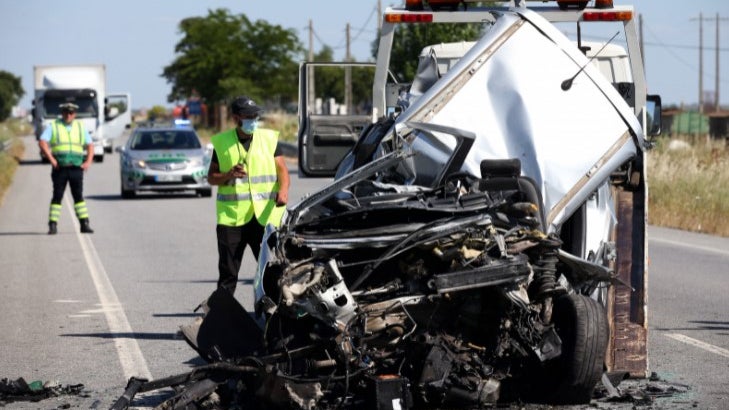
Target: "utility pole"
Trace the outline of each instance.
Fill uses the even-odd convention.
[[[720,17],[717,12],[715,19],[716,23],[715,34],[716,38],[715,40],[716,44],[715,55],[715,105],[715,111],[720,111],[720,95],[719,91],[720,81],[720,58],[719,54],[720,48],[720,42],[719,27],[720,21],[729,21],[729,18],[725,17]]]
[[[319,114],[318,110],[316,108],[316,90],[314,70],[315,66],[308,66],[306,75],[307,75],[308,92],[307,99],[307,105],[312,112]],[[309,44],[308,61],[313,63],[314,59],[314,35],[313,20],[309,18]]]
[[[719,32],[719,26],[720,18],[718,12],[716,15],[715,42],[715,96],[715,112],[719,112],[720,110],[719,88],[720,78],[720,73],[719,69],[720,63],[719,51],[720,47]]]
[[[348,64],[345,68],[345,99],[344,103],[347,111],[345,115],[351,115],[352,111],[352,87],[351,68]],[[347,63],[351,62],[351,56],[350,49],[351,45],[350,30],[350,25],[351,24],[347,23],[346,28],[346,56],[345,60]]]
[[[715,111],[719,111],[720,100],[719,98],[720,94],[719,90],[720,84],[720,59],[719,52],[720,48],[719,39],[719,22],[729,20],[729,18],[721,18],[717,12],[716,17],[706,18],[700,13],[698,18],[691,18],[692,21],[699,20],[699,112],[703,114],[703,107],[704,103],[703,98],[703,30],[703,21],[715,21],[716,25],[715,33],[716,37],[715,52],[715,80],[714,101]]]
[[[699,89],[699,113],[703,113],[703,16],[701,12],[698,17],[699,25],[699,81],[698,85]],[[696,20],[694,17],[690,20]]]

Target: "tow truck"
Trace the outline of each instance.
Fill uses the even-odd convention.
[[[219,289],[200,305],[205,315],[180,329],[184,338],[209,364],[182,375],[155,381],[132,379],[113,409],[126,409],[136,393],[175,385],[177,393],[158,408],[182,408],[193,402],[205,408],[339,409],[482,408],[508,403],[588,404],[600,380],[610,392],[612,376],[642,378],[648,375],[646,294],[647,278],[645,150],[659,130],[660,97],[648,97],[632,7],[614,7],[610,1],[565,1],[532,7],[522,0],[495,7],[479,7],[467,1],[431,0],[430,4],[408,0],[403,7],[384,11],[376,63],[304,63],[300,72],[300,172],[306,176],[335,176],[332,182],[288,208],[278,228],[267,226],[253,282],[255,315],[249,313],[229,292]],[[453,44],[431,44],[423,49],[415,77],[400,80],[390,72],[391,51],[401,24],[477,23],[485,26],[480,38]],[[611,22],[621,26],[626,48],[582,42],[583,27]],[[574,42],[555,26],[564,23],[577,24],[577,38]],[[363,86],[366,76],[375,84]]]
[[[300,67],[299,130],[298,138],[300,175],[307,177],[340,177],[348,171],[346,158],[364,131],[382,118],[400,115],[408,110],[399,104],[402,94],[410,92],[416,79],[397,79],[390,70],[391,52],[400,26],[407,24],[477,23],[492,24],[497,14],[508,10],[534,12],[557,27],[572,34],[572,43],[590,59],[576,65],[573,81],[583,75],[587,65],[594,65],[608,80],[623,98],[639,122],[646,138],[646,149],[650,147],[650,137],[660,134],[660,95],[648,95],[634,7],[613,5],[612,0],[571,0],[490,2],[495,7],[482,7],[468,0],[406,0],[404,7],[388,7],[383,15],[375,63],[302,63]],[[599,259],[612,270],[619,285],[609,287],[596,296],[607,309],[610,327],[610,339],[605,364],[608,372],[625,373],[637,378],[647,377],[649,370],[647,347],[647,241],[646,237],[647,201],[646,167],[643,149],[639,151],[634,159],[612,173],[609,183],[594,192],[601,199],[581,205],[557,229],[569,251],[581,257]],[[465,38],[463,43],[447,48],[452,54],[437,51],[421,54],[421,60],[434,59],[437,63],[435,82],[474,44]],[[343,71],[337,97],[343,100],[338,104],[334,95],[324,95],[323,76],[332,77],[337,68]],[[584,41],[594,27],[598,38],[605,38],[607,33],[623,34],[617,39],[622,45]],[[353,79],[369,77],[372,83],[371,95],[356,86]],[[422,113],[414,116],[421,121],[431,118],[432,114]],[[540,76],[540,66],[533,66],[530,75]],[[437,111],[438,107],[432,104],[428,108]],[[566,78],[562,86],[572,83]],[[469,124],[459,124],[468,130]],[[596,203],[608,200],[608,205]],[[599,252],[603,257],[594,257]]]

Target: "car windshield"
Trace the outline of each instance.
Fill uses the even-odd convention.
[[[131,142],[131,149],[136,150],[173,150],[200,149],[201,147],[199,140],[194,132],[181,130],[152,130],[148,131],[140,131],[135,134]]]

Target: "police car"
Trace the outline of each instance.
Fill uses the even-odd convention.
[[[206,179],[211,155],[211,148],[202,145],[199,137],[188,121],[177,120],[173,123],[165,124],[148,124],[136,128],[124,146],[119,149],[120,157],[121,197],[132,198],[139,192],[148,191],[167,192],[193,191],[199,196],[210,197],[212,190]]]

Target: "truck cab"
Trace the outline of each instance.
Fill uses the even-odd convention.
[[[94,144],[94,161],[102,162],[106,153],[112,152],[113,141],[131,126],[131,102],[129,93],[106,94],[106,70],[103,64],[91,64],[89,65],[42,65],[34,67],[34,95],[32,113],[35,133],[37,140],[49,124],[60,117],[60,104],[70,102],[79,106],[76,117],[89,133]],[[41,152],[41,159],[45,160]]]
[[[299,173],[304,176],[340,178],[357,168],[353,159],[365,149],[358,141],[366,136],[372,125],[389,118],[396,124],[389,133],[397,137],[397,123],[432,122],[473,132],[488,158],[506,159],[514,157],[542,159],[554,155],[547,166],[560,171],[560,160],[578,148],[556,146],[559,137],[550,146],[551,135],[579,133],[568,140],[588,150],[590,137],[597,144],[604,127],[625,129],[621,145],[631,139],[633,152],[617,160],[618,145],[612,145],[582,176],[593,181],[571,188],[591,191],[580,199],[568,196],[552,201],[545,199],[548,232],[559,234],[564,252],[609,268],[615,277],[611,285],[592,290],[590,295],[606,307],[610,324],[610,338],[605,366],[609,371],[624,372],[636,377],[648,376],[647,331],[647,190],[645,152],[650,146],[650,138],[660,132],[660,97],[648,94],[633,6],[613,6],[612,1],[598,0],[590,8],[587,1],[534,2],[522,0],[498,3],[496,7],[480,7],[469,1],[435,1],[432,7],[420,1],[407,1],[405,7],[385,9],[375,63],[302,63],[300,70],[299,126]],[[490,43],[469,38],[454,44],[433,44],[423,49],[415,78],[394,78],[390,65],[393,43],[402,24],[477,23],[483,24],[483,38],[492,36]],[[586,85],[597,87],[609,102],[602,110],[615,109],[619,116],[608,118],[588,101],[581,108],[579,102],[562,112],[551,100],[532,99],[525,104],[521,97],[544,87],[544,96],[556,96],[555,103]],[[551,53],[534,46],[528,61],[494,56],[508,52],[504,44],[519,43],[523,26],[533,25],[551,40],[543,46],[553,48],[556,41],[561,51]],[[543,163],[521,169],[524,176],[535,179],[547,199],[559,178],[542,169]],[[355,94],[360,84],[354,78],[371,80],[371,93]],[[545,137],[543,145],[535,144],[532,152],[525,151],[516,141],[532,141]],[[452,112],[458,99],[471,101],[465,113]],[[606,37],[618,31],[611,41],[594,43],[583,40],[588,36]],[[340,103],[344,108],[336,111],[320,109],[327,100],[330,107]],[[479,91],[472,80],[488,71]],[[339,85],[323,85],[325,79],[342,79]],[[500,81],[512,81],[513,87],[500,89]],[[529,112],[530,107],[541,107],[546,113]],[[547,111],[559,119],[550,124]],[[545,129],[529,128],[535,124],[547,125]],[[368,147],[367,155],[376,156],[376,151]],[[612,172],[603,169],[611,161]],[[511,19],[507,29],[502,21]],[[336,89],[338,94],[325,94]]]

